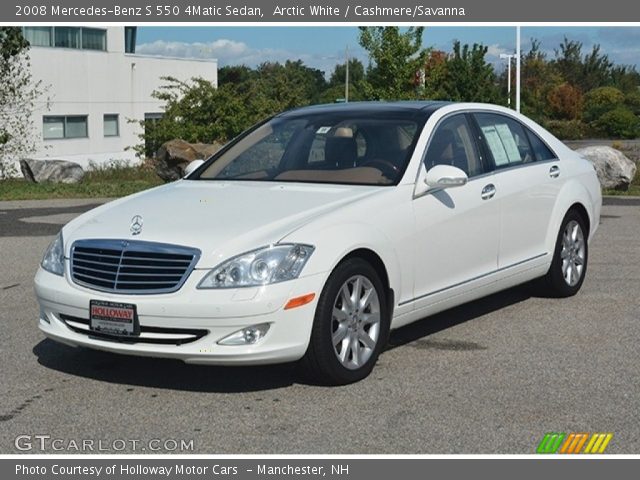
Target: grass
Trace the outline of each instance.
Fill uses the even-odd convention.
[[[162,184],[162,180],[156,175],[152,167],[146,164],[138,166],[130,166],[120,163],[113,163],[106,166],[93,168],[87,171],[85,176],[81,182],[76,184],[44,183],[31,183],[23,179],[12,179],[0,180],[0,200],[27,200],[69,198],[121,197]]]

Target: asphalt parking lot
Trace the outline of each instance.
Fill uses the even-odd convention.
[[[443,313],[394,332],[389,347],[368,379],[348,387],[332,388],[306,384],[291,365],[254,368],[226,368],[191,366],[175,361],[129,357],[66,347],[45,339],[36,326],[38,308],[34,298],[32,279],[44,249],[63,223],[96,204],[98,200],[0,202],[0,454],[19,453],[14,444],[18,435],[46,435],[63,440],[57,446],[89,439],[102,442],[103,453],[117,453],[115,440],[138,440],[140,449],[155,439],[193,440],[194,453],[322,453],[326,454],[439,453],[533,453],[545,432],[612,432],[614,436],[606,453],[640,453],[640,367],[640,199],[611,199],[603,208],[601,226],[590,252],[589,273],[580,294],[567,300],[538,297],[535,287],[525,285]],[[35,441],[31,453],[55,453],[50,446],[43,452]]]

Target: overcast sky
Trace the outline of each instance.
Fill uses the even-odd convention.
[[[345,49],[348,45],[351,56],[357,57],[366,65],[368,61],[366,53],[358,44],[358,28],[351,26],[339,27],[139,27],[137,53],[146,54],[201,58],[217,58],[220,66],[245,64],[252,67],[264,61],[280,61],[301,59],[307,65],[330,73],[336,64],[344,62]],[[617,63],[636,65],[640,62],[640,27],[522,27],[523,50],[529,47],[531,37],[542,41],[542,48],[552,54],[565,36],[584,43],[586,53],[595,44],[600,44],[602,51],[606,53]],[[464,43],[483,43],[489,47],[488,60],[500,66],[504,62],[499,59],[500,53],[513,52],[515,48],[515,27],[447,27],[426,27],[422,44],[450,52],[453,40],[457,39]]]

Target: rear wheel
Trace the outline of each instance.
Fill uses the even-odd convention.
[[[568,297],[576,294],[581,287],[586,274],[588,257],[587,231],[585,227],[585,222],[581,215],[575,210],[569,210],[563,221],[557,239],[551,267],[545,277],[546,283],[551,294],[560,297]]]
[[[351,258],[340,264],[330,276],[320,296],[316,312],[309,346],[302,363],[307,373],[321,383],[337,385],[355,382],[368,376],[388,338],[389,324],[387,301],[383,285],[375,269],[363,259]]]

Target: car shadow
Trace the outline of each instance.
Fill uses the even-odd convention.
[[[53,370],[75,376],[122,385],[197,392],[237,393],[263,391],[284,388],[294,384],[319,385],[303,376],[295,364],[246,367],[222,367],[186,364],[177,360],[122,355],[82,348],[72,348],[45,338],[32,349],[40,365]],[[539,295],[535,284],[525,284],[443,312],[426,318],[392,332],[386,351],[397,348],[462,323]]]
[[[425,318],[391,332],[388,344],[385,350],[388,351],[405,345],[487,314],[521,302],[533,297],[544,297],[545,295],[538,281],[533,281],[491,295],[453,308]]]
[[[293,364],[245,367],[225,367],[187,364],[179,360],[144,357],[116,354],[83,348],[74,348],[46,339],[37,344],[33,349],[40,365],[50,369],[72,375],[115,384],[196,392],[234,393],[271,390],[287,387],[298,381],[297,370]]]

